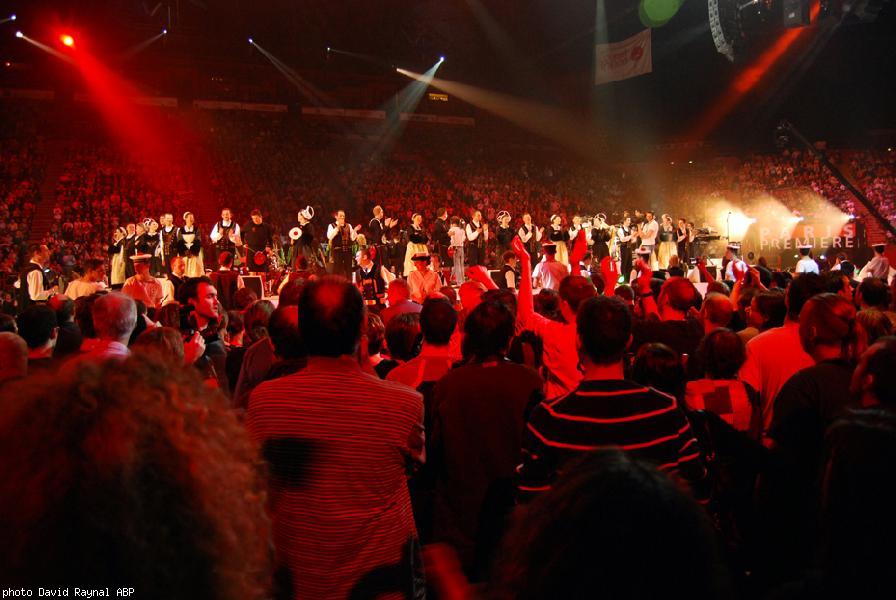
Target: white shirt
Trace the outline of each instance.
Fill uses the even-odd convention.
[[[210,237],[213,242],[217,242],[223,237],[223,233],[218,228],[219,223],[216,223],[213,228]],[[231,240],[235,238],[240,236],[240,228],[238,224],[232,221],[224,225],[232,224],[233,226],[230,233]]]
[[[567,266],[555,260],[555,261],[543,261],[537,264],[532,274],[533,280],[540,279],[542,288],[555,290],[559,290],[560,282],[570,273]]]
[[[423,272],[415,270],[408,275],[408,284],[411,294],[411,299],[418,304],[422,304],[425,299],[431,294],[439,291],[441,287],[439,279],[435,272],[429,269]]]
[[[795,269],[795,273],[799,274],[804,273],[812,273],[819,274],[819,268],[817,264],[813,259],[808,256],[802,256],[798,262]]]
[[[70,282],[65,291],[65,296],[66,296],[73,300],[77,299],[78,297],[89,296],[103,289],[106,287],[104,282],[89,282],[78,279]]]
[[[466,225],[466,235],[468,240],[473,241],[477,239],[481,232],[476,230],[482,225],[472,222]],[[483,230],[482,232],[484,241],[488,239],[488,235],[487,231]]]
[[[456,247],[463,247],[466,235],[463,229],[458,226],[452,226],[449,230],[450,241],[450,245]]]
[[[518,231],[518,235],[522,241],[522,242],[527,243],[534,235],[536,243],[542,240],[542,232],[535,226],[531,224],[532,231],[528,233],[526,231],[526,225],[520,227]]]
[[[646,246],[654,246],[656,243],[656,239],[659,229],[658,221],[654,220],[652,221],[643,223],[641,226],[641,236],[642,244]]]
[[[327,236],[328,240],[332,241],[340,232],[340,230],[335,223],[328,224]],[[350,239],[354,242],[357,238],[357,232],[349,223],[345,223],[345,226],[349,228],[350,234]]]
[[[730,281],[735,281],[737,278],[734,272],[735,265],[737,265],[738,271],[745,273],[747,272],[749,268],[747,264],[740,259],[736,258],[728,262],[725,271],[725,280]]]
[[[28,291],[31,300],[35,302],[47,300],[48,298],[53,292],[52,290],[44,290],[43,281],[43,267],[38,263],[31,261],[31,264],[35,264],[39,266],[41,270],[34,270],[28,273],[27,278]]]

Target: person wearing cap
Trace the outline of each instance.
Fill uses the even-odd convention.
[[[567,246],[570,239],[570,235],[568,230],[561,227],[562,219],[559,215],[555,214],[550,217],[550,224],[548,228],[548,240],[553,247],[553,251],[552,260],[555,260],[563,265],[568,265],[568,250]]]
[[[421,254],[426,255],[427,265],[429,260],[428,257],[429,252],[427,245],[429,241],[429,237],[422,225],[423,219],[422,214],[416,213],[412,217],[412,221],[411,226],[408,230],[408,240],[405,257],[404,268],[404,273],[405,277],[409,277],[416,267],[414,257]]]
[[[204,265],[202,244],[202,240],[199,228],[195,224],[195,218],[192,212],[186,211],[183,216],[184,226],[178,229],[176,246],[178,254],[184,259],[185,267],[185,273],[187,277],[199,277],[204,275]]]
[[[561,281],[569,275],[569,269],[566,265],[561,263],[556,259],[557,249],[557,245],[550,242],[543,243],[543,257],[542,261],[538,263],[532,272],[532,278],[536,286],[544,289],[559,290]]]
[[[148,309],[158,308],[161,304],[163,293],[161,284],[150,273],[150,263],[152,256],[148,254],[138,254],[129,258],[134,263],[135,275],[127,279],[122,288],[122,293],[136,300],[142,301]]]
[[[113,234],[113,242],[109,245],[108,250],[111,264],[109,277],[111,286],[120,286],[126,281],[125,255],[125,241],[127,234],[125,227],[118,227]]]
[[[874,254],[872,258],[861,270],[858,276],[859,281],[867,277],[875,277],[888,282],[890,266],[889,261],[884,254],[886,248],[885,244],[877,244],[873,246]]]
[[[426,253],[415,253],[412,258],[415,270],[408,275],[408,283],[411,294],[411,299],[418,304],[422,304],[425,299],[432,294],[438,292],[441,288],[440,282],[435,272],[430,269],[430,256]]]
[[[496,232],[497,246],[498,244],[497,252],[498,256],[502,256],[511,249],[511,244],[515,234],[513,229],[510,227],[511,215],[508,211],[502,210],[497,214],[498,227]]]
[[[734,281],[738,280],[740,274],[746,274],[749,269],[747,264],[739,257],[741,246],[739,242],[729,242],[726,248],[726,252],[724,258],[726,262],[724,277],[725,281]]]
[[[296,228],[298,237],[290,236],[291,250],[289,262],[295,270],[298,268],[299,258],[305,258],[306,265],[317,264],[315,249],[315,234],[314,227],[311,221],[314,215],[314,209],[310,206],[306,206],[306,208],[298,212],[297,216],[298,224]]]
[[[819,274],[819,266],[811,256],[811,252],[812,246],[807,244],[803,244],[798,246],[800,258],[795,267],[795,274],[812,273]]]

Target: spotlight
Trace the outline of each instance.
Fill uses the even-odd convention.
[[[74,45],[74,38],[70,35],[66,34],[62,34],[59,38],[63,45],[67,46],[68,47],[73,47]]]
[[[331,47],[328,46],[326,49],[326,50],[328,53],[331,52]]]
[[[19,38],[23,38],[24,36],[24,34],[20,31],[16,31],[15,36],[15,37]]]
[[[440,56],[439,58],[439,62],[443,62],[445,61],[445,57],[444,56]]]
[[[15,21],[17,18],[18,17],[14,14],[13,13],[10,17],[11,22],[12,21]]]
[[[254,41],[252,37],[249,37],[248,39],[248,43],[250,44],[254,44]]]
[[[163,29],[162,32],[163,35],[167,35],[168,31],[167,29]]]

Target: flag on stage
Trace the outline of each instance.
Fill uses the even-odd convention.
[[[596,45],[595,54],[595,85],[622,80],[652,72],[651,41],[651,29],[644,30],[620,42]]]

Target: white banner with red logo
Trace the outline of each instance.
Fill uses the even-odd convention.
[[[595,56],[595,85],[622,80],[652,72],[651,39],[651,29],[646,29],[641,32],[620,42],[596,45]]]

